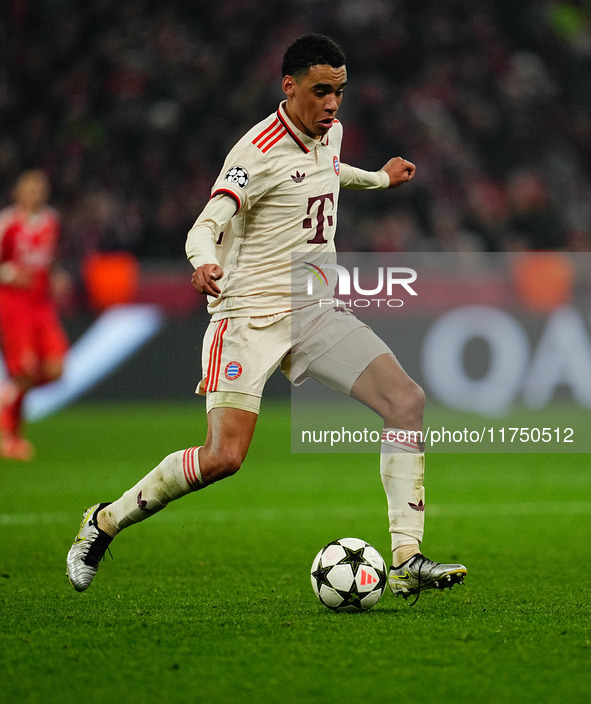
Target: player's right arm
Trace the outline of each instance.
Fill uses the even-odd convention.
[[[251,141],[251,137],[248,132],[228,154],[221,171],[212,189],[212,196],[188,234],[186,245],[186,255],[195,268],[192,278],[192,285],[199,292],[217,298],[222,291],[216,282],[222,278],[224,273],[216,254],[216,244],[219,244],[220,233],[224,232],[233,216],[239,211],[249,210],[267,190],[268,178],[268,163],[261,152]],[[253,128],[252,132],[256,132],[258,128]]]
[[[216,297],[220,296],[221,290],[216,282],[223,276],[223,271],[217,259],[215,247],[220,234],[227,226],[236,211],[236,205],[233,199],[225,195],[217,195],[210,200],[187,235],[186,250],[187,257],[195,269],[191,281],[193,287],[200,293]]]
[[[33,281],[33,275],[29,270],[12,262],[7,262],[0,264],[0,284],[11,286],[17,288],[29,288]]]
[[[6,252],[14,249],[14,239],[16,235],[16,229],[11,207],[0,212],[0,284],[17,288],[29,288],[33,281],[33,276],[30,270],[14,261],[10,256],[6,257]]]

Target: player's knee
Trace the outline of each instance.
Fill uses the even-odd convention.
[[[421,414],[422,415],[424,411],[426,403],[426,397],[425,393],[423,389],[420,385],[413,381],[412,389],[409,394],[409,404],[412,412]]]
[[[388,395],[388,406],[387,413],[390,423],[395,424],[394,427],[414,427],[422,424],[422,422],[426,399],[425,393],[420,385],[413,381],[409,381],[407,386],[402,393],[400,391],[395,394]]]
[[[58,370],[51,370],[50,372],[44,373],[41,382],[43,383],[47,383],[51,382],[56,381],[62,376],[62,369]]]
[[[53,362],[45,364],[42,369],[40,383],[46,383],[55,381],[61,377],[63,372],[63,363],[60,361],[53,361]]]
[[[26,392],[35,386],[36,380],[34,375],[29,373],[25,370],[20,369],[15,373],[10,375],[13,382],[17,385],[19,389]]]
[[[31,388],[36,384],[39,371],[39,363],[37,357],[32,353],[24,355],[18,361],[18,362],[10,367],[10,375],[15,382],[22,388],[27,390]]]
[[[419,416],[422,418],[425,406],[426,398],[424,391],[421,386],[414,382],[411,383],[402,401],[402,406],[405,413],[414,416]]]
[[[240,454],[231,451],[227,451],[219,454],[218,455],[215,462],[208,473],[209,475],[208,479],[211,481],[217,481],[224,478],[229,477],[237,473],[241,466],[243,459]]]

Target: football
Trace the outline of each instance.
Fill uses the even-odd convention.
[[[311,582],[314,592],[322,604],[333,611],[365,611],[373,607],[381,598],[387,582],[387,569],[384,561],[379,552],[366,541],[356,538],[343,538],[329,543],[320,550],[314,559],[311,569]]]

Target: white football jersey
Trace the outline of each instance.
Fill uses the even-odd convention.
[[[295,252],[309,253],[335,252],[334,239],[337,222],[337,209],[340,186],[339,177],[342,127],[338,120],[321,140],[314,140],[298,130],[288,117],[282,104],[277,111],[253,127],[230,151],[212,190],[212,197],[223,193],[235,201],[237,211],[217,241],[216,256],[225,273],[219,284],[223,294],[217,299],[211,299],[209,310],[216,317],[267,315],[291,309],[291,255]]]
[[[189,233],[186,248],[188,257],[195,268],[208,263],[219,263],[224,271],[223,277],[217,282],[222,292],[219,298],[208,297],[208,309],[214,320],[227,317],[271,315],[309,304],[309,298],[297,303],[292,295],[293,274],[304,274],[303,265],[313,263],[318,266],[335,260],[334,239],[337,221],[337,209],[340,186],[357,189],[389,188],[389,177],[384,171],[368,172],[339,162],[343,126],[335,120],[331,129],[321,140],[314,140],[298,130],[288,117],[283,102],[277,111],[251,129],[231,150],[213,187],[211,199]]]

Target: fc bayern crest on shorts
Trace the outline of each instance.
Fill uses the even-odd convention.
[[[233,361],[228,363],[225,369],[225,377],[229,380],[234,380],[240,377],[242,370],[242,366],[237,361]]]
[[[333,164],[334,170],[337,175],[339,175],[340,170],[340,166],[339,161],[337,156],[335,155],[333,158]]]
[[[247,171],[244,167],[238,166],[233,166],[225,175],[224,180],[230,183],[235,184],[242,188],[245,188],[249,181],[249,176]]]

